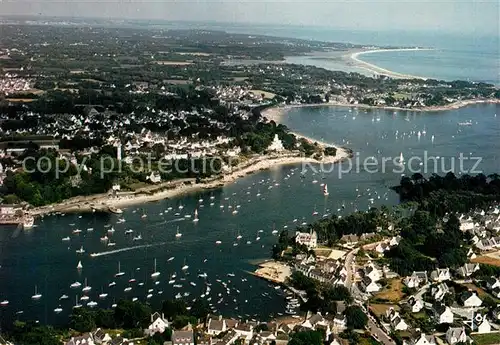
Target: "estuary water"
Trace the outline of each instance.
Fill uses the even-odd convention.
[[[411,157],[438,156],[445,161],[444,169],[423,171],[424,175],[434,172],[443,173],[450,168],[449,162],[460,157],[481,157],[481,163],[475,168],[487,174],[500,171],[500,105],[478,105],[451,111],[431,113],[356,109],[340,107],[299,108],[291,110],[283,119],[284,124],[305,135],[352,148],[360,164],[346,162],[335,166],[323,166],[323,172],[312,166],[282,166],[242,178],[235,183],[220,189],[127,208],[122,215],[74,214],[47,216],[36,221],[36,228],[26,231],[3,227],[0,233],[0,301],[9,300],[9,305],[0,308],[0,315],[5,325],[15,318],[39,320],[44,323],[65,323],[73,305],[94,302],[100,307],[109,307],[121,298],[137,299],[159,308],[161,300],[179,297],[191,302],[195,297],[207,300],[214,312],[246,318],[267,319],[283,311],[285,304],[283,293],[266,282],[247,273],[254,270],[256,261],[270,258],[271,248],[278,238],[275,230],[289,229],[291,233],[296,226],[332,213],[343,215],[374,206],[398,204],[398,197],[389,187],[397,184],[402,174],[412,175],[408,169],[401,171],[402,166],[391,159],[382,169],[382,158],[402,158],[409,164]],[[476,161],[464,159],[463,170],[470,169]],[[368,156],[378,160],[378,164],[361,164]],[[326,197],[322,193],[324,183],[328,184],[330,195]],[[159,276],[152,279],[155,258]],[[412,171],[425,168],[415,161]],[[199,222],[193,222],[195,208],[199,214]],[[34,301],[35,287],[42,298]],[[76,289],[69,286],[76,282],[83,284]],[[116,278],[119,263],[123,275]],[[91,290],[83,294],[86,281]],[[83,268],[79,271],[76,265],[81,261]],[[68,295],[68,300],[59,300],[62,295]],[[459,174],[460,166],[456,163],[455,170]],[[82,295],[89,296],[88,300],[81,300]],[[53,311],[57,308],[63,309],[59,314]],[[105,235],[109,242],[100,241]],[[76,253],[82,247],[85,253]],[[107,292],[106,298],[98,297]],[[182,236],[176,237],[177,229]]]

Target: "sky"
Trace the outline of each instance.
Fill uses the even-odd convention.
[[[412,0],[315,0],[311,1],[283,0],[150,0],[0,0],[0,15],[26,15],[140,19],[187,21],[207,21],[239,23],[300,25],[363,30],[395,30],[461,32],[475,34],[500,35],[500,6],[497,0]]]

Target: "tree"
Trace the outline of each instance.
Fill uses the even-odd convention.
[[[87,308],[75,308],[72,313],[70,317],[70,327],[80,333],[89,332],[96,328],[95,316],[95,312]]]
[[[190,314],[194,317],[199,320],[205,320],[210,311],[208,302],[205,301],[207,300],[196,300],[192,305],[191,307]]]
[[[323,338],[324,338],[321,332],[317,331],[305,331],[303,332],[298,332],[293,334],[288,344],[291,345],[322,345],[323,343]]]
[[[167,319],[173,319],[177,316],[184,315],[188,315],[187,311],[186,304],[183,300],[167,300],[162,302],[162,312]]]
[[[151,308],[139,302],[134,302],[126,300],[119,301],[115,310],[115,322],[118,327],[122,327],[126,329],[130,329],[139,327],[142,328],[146,327],[149,322],[151,313]]]
[[[13,327],[12,336],[16,343],[27,345],[60,345],[60,336],[52,327],[48,326],[44,326],[36,325],[32,323],[26,323],[18,321],[15,321]]]
[[[362,329],[366,326],[368,322],[368,318],[367,316],[362,309],[358,306],[350,306],[346,309],[345,313],[347,321],[347,325],[349,328],[356,329]]]

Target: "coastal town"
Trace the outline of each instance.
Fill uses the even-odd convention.
[[[368,204],[348,215],[344,199],[327,204],[329,193],[325,172],[290,169],[245,186],[246,190],[218,192],[250,175],[278,167],[310,164],[339,165],[353,156],[352,150],[337,143],[318,140],[294,132],[281,122],[289,110],[313,107],[343,107],[353,120],[379,108],[394,116],[500,103],[500,89],[492,84],[469,81],[449,81],[386,75],[382,68],[366,75],[286,63],[285,57],[334,52],[344,52],[355,63],[362,52],[394,48],[193,30],[173,30],[69,24],[9,20],[1,23],[5,36],[0,37],[0,224],[7,229],[1,239],[14,242],[38,232],[40,225],[57,230],[46,236],[43,260],[45,279],[43,295],[41,279],[28,282],[35,292],[26,302],[12,291],[0,297],[0,345],[44,344],[89,345],[161,344],[182,345],[428,345],[500,345],[500,176],[494,175],[402,175],[400,186],[384,186],[384,191],[355,189],[358,198],[363,192]],[[236,222],[237,214],[252,202],[289,203],[263,191],[290,188],[290,179],[297,178],[298,193],[319,195],[309,218],[294,213],[289,223],[266,219],[266,231]],[[235,273],[213,274],[211,281],[199,266],[190,273],[188,260],[204,264],[215,257],[216,267],[233,264],[231,256],[239,250],[273,259],[243,264],[255,268],[236,279]],[[68,290],[37,315],[25,313],[23,304],[41,308],[51,267],[68,262],[77,280],[67,285],[68,271],[56,270]],[[245,304],[267,308],[268,291],[246,299],[242,286],[255,291],[257,285],[277,293],[285,308],[267,318],[243,313],[232,293],[243,297]],[[129,252],[123,259],[138,260],[142,250],[149,268],[135,266],[123,271],[121,259],[113,260],[112,280],[99,284],[100,292],[92,300],[88,283],[110,273],[108,262],[97,259]],[[175,290],[172,301],[163,293],[156,255],[164,257],[169,250],[180,250],[177,272],[170,266],[164,290]],[[229,219],[228,228],[204,224],[200,230],[195,228],[207,208],[214,219]],[[1,262],[0,271],[6,278],[23,259],[21,255]],[[374,206],[374,200],[387,201],[388,187],[399,196],[399,205]],[[188,224],[192,237],[185,241],[178,224]],[[53,326],[48,325],[48,310],[61,317]],[[121,290],[108,298],[109,292],[124,275]],[[234,305],[234,314],[226,315],[215,308]],[[251,219],[265,218],[260,209],[247,215]],[[176,258],[172,255],[167,260],[157,259],[163,269]],[[51,224],[70,218],[62,231]],[[19,266],[33,275],[34,263]],[[210,249],[187,246],[210,242]],[[145,290],[142,300],[129,294]],[[200,295],[192,295],[188,289],[202,289]],[[273,243],[260,241],[266,233]],[[196,195],[192,201],[175,198]],[[244,240],[240,230],[252,232]],[[472,122],[462,122],[458,127],[472,126]],[[59,250],[52,259],[49,249]]]

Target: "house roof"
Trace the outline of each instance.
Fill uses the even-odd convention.
[[[462,327],[451,327],[447,330],[446,335],[448,337],[454,337],[458,339],[463,332],[465,332],[465,329]]]
[[[217,320],[211,319],[208,324],[208,329],[211,330],[222,331],[223,329],[223,321],[221,320]]]
[[[235,329],[240,331],[251,332],[253,328],[252,325],[251,325],[247,323],[239,323],[235,328]]]
[[[193,331],[174,331],[172,335],[172,341],[174,345],[181,344],[189,344],[194,342],[194,335]]]

